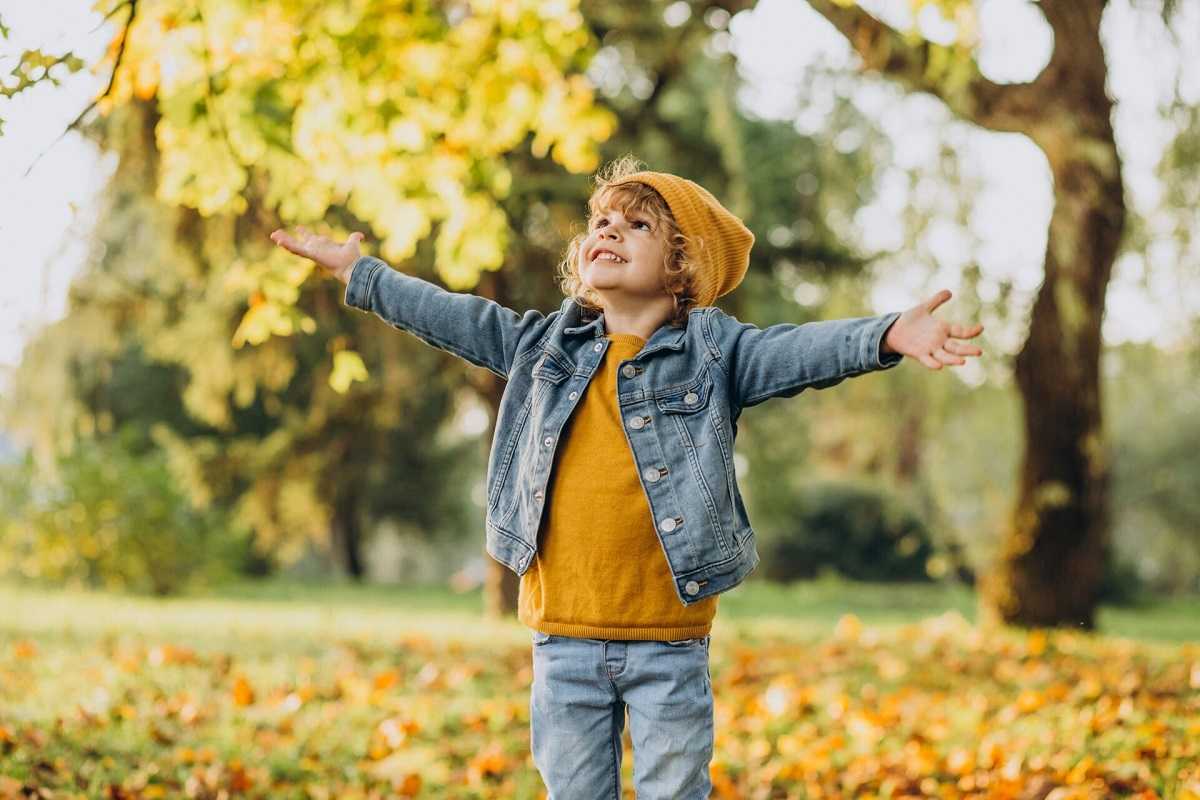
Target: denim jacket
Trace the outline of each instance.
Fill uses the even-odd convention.
[[[775,397],[791,397],[806,388],[826,388],[850,377],[895,366],[902,356],[880,353],[881,338],[900,313],[872,317],[755,327],[710,306],[691,310],[685,327],[660,326],[637,355],[619,364],[617,395],[625,435],[681,602],[686,606],[738,585],[759,563],[755,540],[735,477],[733,446],[742,409]],[[486,549],[491,557],[522,576],[536,554],[548,483],[561,432],[604,357],[607,346],[603,314],[585,323],[581,306],[569,298],[549,315],[532,309],[520,314],[484,297],[447,291],[425,280],[396,271],[378,258],[364,255],[355,261],[345,292],[344,304],[376,315],[393,326],[507,379],[494,430],[487,471]]]

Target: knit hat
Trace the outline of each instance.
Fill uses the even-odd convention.
[[[727,210],[710,192],[691,180],[667,173],[640,171],[612,181],[609,186],[633,182],[645,183],[655,189],[665,200],[682,232],[688,239],[687,254],[698,266],[695,276],[696,307],[710,306],[719,297],[729,293],[740,284],[748,268],[750,251],[755,239],[754,235],[739,218]]]

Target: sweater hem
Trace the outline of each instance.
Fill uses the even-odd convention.
[[[711,624],[706,625],[666,628],[644,627],[630,627],[620,628],[541,621],[534,625],[528,625],[533,629],[546,634],[595,639],[616,640],[632,640],[675,641],[683,639],[704,637],[711,633]]]

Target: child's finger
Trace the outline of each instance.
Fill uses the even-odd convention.
[[[938,370],[942,369],[942,364],[937,360],[928,354],[922,354],[917,357],[923,365],[931,369]]]
[[[294,253],[301,254],[301,244],[285,232],[281,231],[272,232],[271,238],[275,243]]]
[[[978,356],[983,354],[981,348],[952,340],[948,340],[942,347],[949,352],[962,356]]]
[[[954,324],[950,326],[950,335],[956,338],[973,338],[983,331],[983,324],[977,324],[969,327],[958,324]]]
[[[962,365],[966,363],[964,359],[948,352],[943,348],[938,348],[933,354],[936,359],[943,364],[950,365]]]

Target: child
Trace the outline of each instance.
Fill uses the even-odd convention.
[[[621,740],[627,709],[634,751],[634,779],[639,800],[708,798],[713,740],[713,702],[708,664],[709,636],[719,594],[739,584],[759,563],[754,538],[736,481],[732,450],[740,411],[747,406],[894,366],[907,354],[933,370],[982,353],[965,342],[983,329],[939,322],[930,313],[951,296],[945,290],[902,314],[757,328],[724,313],[711,304],[741,282],[755,236],[704,188],[676,175],[644,171],[628,156],[597,177],[587,230],[573,238],[559,270],[566,299],[555,313],[517,313],[483,297],[446,291],[358,252],[359,232],[342,245],[302,229],[300,240],[278,230],[270,236],[280,246],[311,259],[347,284],[345,302],[507,379],[497,419],[487,473],[486,545],[489,554],[521,576],[518,619],[534,630],[531,738],[534,760],[553,800],[621,797]]]

